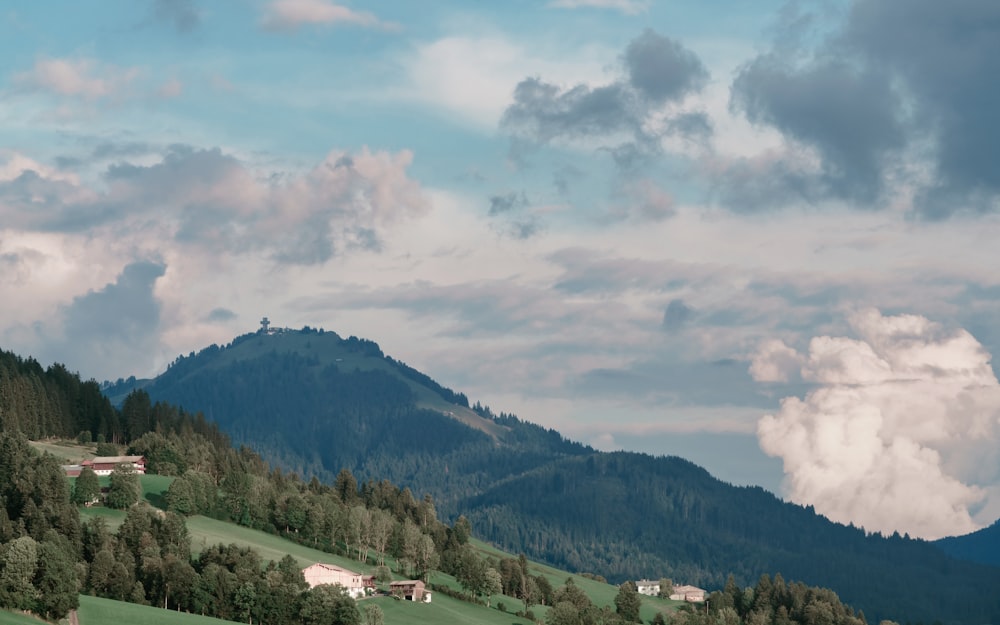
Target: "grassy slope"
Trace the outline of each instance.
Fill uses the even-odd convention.
[[[18,613],[5,610],[0,610],[0,625],[41,625],[47,622],[45,621]]]
[[[80,445],[70,441],[66,441],[46,440],[47,441],[29,441],[30,445],[40,452],[44,453],[47,452],[59,459],[66,464],[78,464],[83,460],[95,457],[96,445]]]
[[[131,625],[220,625],[232,622],[223,620],[153,607],[127,603],[107,599],[81,595],[78,613],[80,625],[106,625],[114,623],[127,623]]]

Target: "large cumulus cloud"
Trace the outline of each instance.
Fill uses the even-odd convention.
[[[929,539],[969,532],[981,526],[974,513],[990,504],[987,486],[998,478],[993,449],[1000,412],[1000,387],[990,364],[990,354],[965,329],[948,330],[918,315],[884,316],[872,309],[854,315],[849,323],[857,337],[821,336],[811,339],[807,353],[801,354],[777,340],[763,344],[750,372],[760,381],[776,381],[799,377],[814,388],[803,397],[786,397],[777,413],[763,417],[757,427],[762,450],[783,460],[788,494],[794,502],[814,505],[817,511],[839,522],[860,524],[870,531],[903,532]]]

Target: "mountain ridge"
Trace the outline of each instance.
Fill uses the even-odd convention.
[[[730,571],[745,586],[764,573],[780,572],[813,585],[831,587],[869,615],[920,620],[946,615],[971,622],[1000,621],[1000,569],[950,558],[932,544],[895,535],[887,537],[831,522],[810,508],[788,503],[759,488],[736,487],[717,480],[701,467],[677,457],[620,452],[599,452],[509,414],[494,414],[488,407],[460,405],[444,398],[465,398],[419,372],[402,370],[374,342],[307,328],[286,336],[248,334],[223,347],[213,346],[181,358],[143,388],[153,398],[203,412],[237,443],[248,444],[267,460],[291,470],[328,480],[342,468],[349,468],[361,481],[385,478],[431,496],[444,516],[467,515],[479,535],[501,546],[580,571],[597,571],[614,581],[663,576],[720,587]],[[464,408],[495,427],[477,429],[450,414]]]

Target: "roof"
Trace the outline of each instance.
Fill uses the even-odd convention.
[[[344,573],[351,575],[356,575],[360,576],[361,574],[332,564],[322,563],[315,563],[301,570],[305,571],[312,568],[317,567],[323,568],[327,570],[339,572]]]
[[[100,464],[109,464],[132,463],[136,463],[144,460],[144,456],[138,455],[136,456],[122,456],[100,457],[96,457],[92,459],[83,461],[83,465]]]
[[[397,581],[390,582],[390,587],[404,587],[420,585],[424,585],[424,582],[420,580],[401,580]]]

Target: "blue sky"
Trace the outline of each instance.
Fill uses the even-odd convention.
[[[78,2],[6,2],[0,9],[0,346],[101,379],[156,374],[177,356],[254,329],[261,315],[289,328],[309,325],[377,340],[386,352],[493,407],[551,427],[597,447],[686,456],[733,484],[758,484],[842,522],[930,537],[969,531],[1000,518],[1000,465],[996,452],[1000,395],[991,357],[1000,350],[998,277],[1000,110],[1000,6],[986,1],[669,2],[664,0],[526,0],[506,3],[300,0],[97,0]]]

